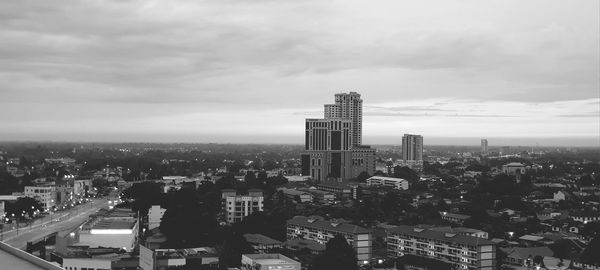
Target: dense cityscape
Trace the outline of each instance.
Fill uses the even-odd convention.
[[[482,138],[479,146],[428,146],[426,136],[407,133],[398,137],[398,145],[362,145],[362,96],[356,92],[334,94],[334,103],[324,105],[323,118],[305,119],[305,145],[106,143],[79,143],[19,142],[0,144],[0,200],[2,263],[16,256],[42,269],[92,270],[109,269],[457,269],[599,269],[600,260],[600,149],[592,147],[496,146],[493,140]],[[21,269],[17,261],[10,269]]]

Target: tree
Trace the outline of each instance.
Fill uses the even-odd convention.
[[[597,236],[591,240],[586,248],[581,255],[580,260],[583,263],[593,265],[600,265],[600,256],[597,255],[600,254],[600,237],[598,236]]]
[[[162,184],[153,182],[143,182],[141,183],[137,183],[130,187],[126,189],[123,193],[123,197],[130,200],[133,200],[132,209],[134,211],[139,211],[141,216],[147,215],[149,208],[153,205],[158,205],[163,202],[162,189]]]
[[[340,235],[336,235],[335,237],[328,241],[326,245],[326,249],[323,254],[315,259],[313,270],[318,270],[341,269],[350,270],[358,270],[357,259],[356,254],[354,250],[348,243],[344,236]]]
[[[41,212],[44,211],[43,205],[36,199],[29,197],[19,197],[16,202],[11,204],[7,204],[6,210],[7,214],[7,217],[12,217],[13,213],[15,217],[25,217],[25,215],[29,215],[29,217],[33,217],[35,212],[37,211]]]
[[[222,248],[219,259],[219,264],[223,267],[241,267],[241,258],[242,254],[247,254],[254,253],[254,249],[252,247],[241,234],[234,233],[229,236],[224,242]]]
[[[371,176],[365,171],[361,172],[356,178],[356,181],[359,182],[364,182],[362,183],[366,182],[366,180]]]
[[[402,178],[411,181],[418,181],[420,178],[417,172],[413,170],[408,167],[404,167],[397,165],[399,166],[394,167],[394,177],[398,178]]]

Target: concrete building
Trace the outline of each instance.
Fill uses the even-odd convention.
[[[138,230],[138,220],[130,209],[115,209],[111,211],[99,212],[98,214],[91,216],[89,220],[81,226],[81,229],[75,232],[75,237],[79,237],[77,242],[71,245],[78,246],[87,246],[91,248],[101,247],[108,248],[116,248],[123,249],[127,251],[131,251],[137,246]]]
[[[452,233],[442,232],[410,226],[399,226],[388,230],[386,239],[388,256],[393,257],[400,257],[408,254],[440,260],[451,264],[458,269],[483,269],[490,270],[495,269],[496,261],[496,246],[494,242],[476,237],[466,236]]]
[[[419,135],[408,134],[404,134],[402,141],[402,156],[403,161],[412,161],[410,160],[419,161],[423,161],[423,136]]]
[[[55,263],[49,262],[26,252],[17,248],[8,245],[3,242],[0,242],[0,268],[10,270],[14,269],[17,270],[62,270],[64,269]]]
[[[440,212],[441,217],[442,219],[450,222],[451,223],[459,225],[462,225],[466,219],[470,218],[470,216],[468,215],[459,214],[447,212]]]
[[[387,187],[400,190],[406,190],[409,188],[409,184],[407,180],[401,178],[397,178],[378,176],[373,176],[371,177],[366,180],[367,185],[374,186],[380,186]]]
[[[323,204],[330,204],[334,202],[335,200],[335,194],[330,192],[325,191],[316,189],[310,189],[306,188],[304,189],[299,189],[301,190],[312,195],[313,197],[313,202]]]
[[[288,240],[299,239],[305,239],[314,241],[320,244],[325,244],[337,235],[341,235],[345,237],[348,242],[355,250],[359,261],[370,261],[372,252],[372,235],[371,230],[366,229],[356,225],[332,220],[328,221],[320,217],[313,216],[309,217],[297,216],[287,221],[287,231],[286,235]]]
[[[223,209],[225,213],[225,218],[226,222],[230,224],[244,220],[243,218],[255,212],[263,211],[264,201],[263,190],[252,189],[248,191],[248,194],[243,195],[239,194],[234,190],[227,189],[222,191]]]
[[[46,211],[50,210],[55,204],[56,194],[55,187],[51,186],[26,186],[24,189],[24,196],[34,198],[40,201]]]
[[[186,269],[219,269],[219,257],[216,249],[209,247],[203,247],[179,249],[150,249],[140,244],[140,253],[138,261],[139,269],[146,270]]]
[[[282,242],[276,240],[261,234],[245,234],[243,235],[247,242],[252,246],[255,251],[255,252],[262,253],[266,253],[274,249],[278,249],[282,247]]]
[[[335,104],[326,104],[324,107],[324,119],[340,118],[346,120],[350,120],[352,132],[352,145],[357,146],[362,144],[362,102],[361,95],[356,92],[352,92],[348,93],[341,93],[335,94]]]
[[[274,253],[276,254],[243,254],[241,262],[241,270],[271,270],[275,269],[296,270],[301,270],[301,265],[300,263],[285,256],[280,254]]]
[[[148,229],[151,230],[159,227],[163,216],[166,211],[166,209],[160,207],[160,205],[152,205],[148,212]]]
[[[313,195],[307,192],[299,190],[286,188],[279,188],[278,191],[281,191],[287,199],[294,200],[299,200],[298,202],[304,203],[305,202],[313,202]]]
[[[373,175],[375,171],[375,149],[361,145],[362,139],[362,100],[359,93],[352,92],[348,94],[344,93],[335,95],[336,104],[325,105],[325,117],[321,119],[306,119],[305,128],[305,152],[301,154],[302,170],[302,175],[308,175],[317,182],[333,179],[337,181],[346,181],[356,177],[363,172]]]
[[[524,174],[526,169],[526,167],[524,164],[517,162],[512,162],[502,166],[502,172],[508,175],[517,175]]]
[[[480,150],[482,154],[487,154],[488,150],[488,140],[486,139],[482,139],[481,142],[481,150]]]

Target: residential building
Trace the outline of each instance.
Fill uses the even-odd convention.
[[[470,216],[461,214],[446,212],[440,212],[441,218],[454,224],[461,225],[463,224],[466,219],[470,218]]]
[[[158,205],[154,205],[152,206],[151,206],[148,212],[148,229],[151,230],[159,227],[163,216],[166,211],[167,210],[163,208]]]
[[[485,239],[451,233],[443,232],[403,225],[388,230],[386,239],[388,256],[395,257],[400,257],[408,254],[440,260],[451,264],[458,269],[495,269],[496,261],[496,246],[494,242]]]
[[[270,270],[274,269],[297,270],[301,270],[301,265],[300,263],[285,256],[280,254],[275,253],[273,254],[243,254],[241,262],[241,270]]]
[[[314,241],[320,244],[325,244],[337,235],[341,235],[345,237],[348,243],[355,249],[359,262],[371,260],[372,246],[372,231],[359,226],[334,220],[326,220],[321,217],[315,216],[308,217],[302,216],[297,216],[287,221],[287,231],[286,235],[288,240],[299,239],[305,239]]]
[[[253,248],[256,252],[261,253],[267,253],[273,249],[277,249],[282,247],[282,242],[276,240],[261,234],[245,234],[243,235],[246,240]]]
[[[55,206],[55,202],[56,192],[54,186],[25,186],[24,191],[24,196],[34,198],[40,201],[46,211],[50,210],[51,208]]]
[[[486,139],[482,139],[481,142],[481,153],[483,154],[487,154],[488,152],[488,140]]]
[[[423,161],[423,136],[419,135],[408,134],[404,134],[402,141],[402,157],[403,161],[407,161],[411,160],[418,161]]]
[[[222,195],[223,207],[225,214],[225,218],[226,222],[230,224],[244,220],[243,218],[255,212],[263,211],[264,201],[263,191],[256,189],[250,189],[246,195],[239,194],[234,190],[227,189],[222,191]]]
[[[352,92],[348,93],[341,93],[335,94],[335,104],[325,104],[324,117],[326,119],[339,118],[347,120],[350,120],[352,131],[352,145],[357,146],[362,144],[362,106],[363,100],[361,99],[361,95],[356,92]]]
[[[334,202],[335,200],[335,194],[330,192],[325,191],[316,189],[310,189],[306,188],[304,189],[300,189],[300,190],[310,194],[313,196],[313,202],[323,204],[330,204]]]
[[[407,190],[409,187],[408,181],[404,179],[400,178],[387,177],[379,176],[372,176],[366,180],[367,185],[374,186],[378,186],[389,187],[394,189],[403,190]]]
[[[551,249],[545,246],[541,247],[521,247],[503,248],[499,248],[506,254],[506,258],[503,262],[510,265],[528,267],[533,267],[533,258],[537,256],[543,257],[552,256],[554,255]]]

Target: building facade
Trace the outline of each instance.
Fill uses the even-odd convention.
[[[340,181],[345,181],[356,177],[361,173],[365,172],[371,175],[375,173],[375,149],[361,145],[362,139],[362,100],[357,92],[335,94],[335,104],[325,104],[324,119],[306,119],[305,126],[305,150],[301,158],[303,175],[308,175],[317,182],[333,179]]]
[[[378,186],[389,187],[395,189],[402,190],[406,190],[409,188],[409,184],[407,180],[401,178],[397,178],[378,176],[374,176],[367,179],[366,184],[372,186]]]
[[[239,194],[234,190],[222,190],[222,198],[225,217],[226,222],[230,224],[242,221],[244,217],[245,217],[255,212],[263,211],[264,201],[263,191],[261,190],[252,189],[248,191],[248,194],[244,195]]]
[[[404,134],[402,141],[402,156],[404,161],[423,161],[423,136],[419,135],[408,134]]]
[[[486,139],[482,139],[481,142],[481,153],[483,154],[487,154],[488,150],[488,140]]]
[[[355,250],[359,261],[368,261],[371,259],[372,249],[372,235],[370,230],[363,228],[359,226],[341,222],[324,220],[323,218],[317,217],[311,217],[297,216],[287,221],[287,230],[286,234],[288,240],[299,239],[304,239],[311,240],[324,245],[331,239],[338,235],[344,236],[348,242]]]
[[[496,261],[496,245],[491,241],[484,239],[452,233],[442,232],[410,226],[399,226],[388,230],[386,239],[388,256],[393,257],[400,257],[408,254],[435,259],[452,264],[457,269],[467,269],[471,270],[480,269],[490,270],[495,269]]]
[[[51,186],[26,186],[24,189],[24,196],[34,198],[40,201],[43,206],[43,208],[47,211],[54,207],[55,205],[56,194],[55,187]]]
[[[269,270],[282,269],[289,270],[301,270],[301,265],[300,263],[285,256],[277,253],[270,254],[243,254],[241,261],[241,270]]]

